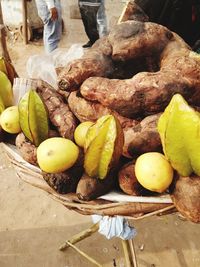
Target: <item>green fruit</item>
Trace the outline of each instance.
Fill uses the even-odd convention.
[[[6,74],[1,71],[0,72],[0,95],[2,99],[5,106],[6,107],[12,106],[13,104],[13,96],[12,85],[10,81],[7,77]]]
[[[48,133],[49,129],[48,124],[48,114],[47,112],[44,104],[37,92],[33,90],[30,90],[23,96],[19,103],[19,117],[21,128],[26,137],[37,146],[46,139],[48,138]]]
[[[0,115],[5,109],[5,108],[2,98],[0,96]]]
[[[1,71],[7,75],[8,74],[7,71],[6,65],[3,57],[0,57],[0,71]]]
[[[160,118],[158,124],[158,129],[162,143],[164,152],[167,158],[170,162],[173,168],[178,171],[179,174],[183,176],[189,176],[193,172],[200,176],[200,114],[190,107],[181,95],[177,94],[173,96],[171,101]]]
[[[85,154],[84,167],[86,172],[89,176],[101,179],[105,179],[107,175],[111,169],[116,167],[118,163],[120,157],[122,153],[124,138],[122,129],[118,121],[113,115],[107,115],[102,117],[92,126],[89,129],[86,136],[85,147]]]

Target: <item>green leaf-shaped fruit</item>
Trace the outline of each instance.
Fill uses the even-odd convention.
[[[189,176],[193,172],[200,176],[200,114],[191,107],[188,104],[180,94],[174,95],[169,104],[160,118],[158,124],[158,129],[162,143],[165,155],[170,162],[173,168],[178,171],[179,174],[183,176]]]
[[[8,107],[13,105],[13,94],[12,85],[10,81],[6,75],[6,74],[1,71],[0,72],[0,95],[3,101],[5,107]]]
[[[19,115],[21,128],[26,137],[37,146],[46,139],[48,138],[48,133],[49,129],[48,124],[48,114],[47,112],[44,104],[37,92],[33,90],[30,90],[22,97],[19,103]]]
[[[107,115],[102,117],[92,126],[89,129],[86,136],[85,147],[85,156],[84,167],[86,172],[89,176],[101,179],[105,178],[111,169],[116,167],[122,152],[124,140],[123,132],[121,127],[118,121],[113,115]]]

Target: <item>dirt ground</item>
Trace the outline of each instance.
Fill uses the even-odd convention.
[[[65,207],[51,199],[48,194],[20,180],[1,149],[0,158],[0,267],[89,267],[95,266],[71,249],[61,253],[58,248],[64,241],[92,224],[91,217],[81,215],[73,211],[69,211]],[[147,219],[141,221],[131,222],[137,230],[137,235],[134,241],[138,263],[138,267],[200,267],[200,226],[180,219],[177,214]],[[121,267],[126,266],[124,261],[121,243],[120,239],[105,240],[107,239],[98,233],[79,243],[78,247],[100,262],[106,267]],[[40,41],[25,46],[19,39],[17,42],[9,44],[9,51],[14,64],[19,75],[26,77],[26,62],[30,55],[42,53],[43,49],[42,42]],[[61,47],[69,48],[75,41],[63,37]],[[78,42],[83,42],[87,41],[84,34],[79,37]]]

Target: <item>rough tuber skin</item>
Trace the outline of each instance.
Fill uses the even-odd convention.
[[[58,85],[60,90],[73,91],[78,89],[84,80],[85,80],[89,77],[93,76],[101,76],[108,77],[113,71],[113,65],[110,57],[109,56],[111,53],[111,47],[107,39],[108,38],[101,38],[101,42],[97,41],[93,46],[87,54],[86,52],[81,59],[75,60],[68,64],[68,66],[63,68],[64,69],[59,69],[58,81]]]
[[[162,150],[161,140],[157,129],[157,124],[160,117],[161,113],[160,113],[148,116],[141,121],[141,122],[136,125],[132,127],[128,127],[124,129],[125,142],[123,150],[123,154],[128,156],[132,158],[147,152],[161,152]]]
[[[57,92],[49,85],[45,83],[41,83],[43,84],[37,88],[37,91],[42,98],[47,108],[49,115],[50,120],[52,124],[56,127],[61,136],[68,139],[73,140],[74,132],[77,125],[77,120],[73,113],[70,110],[68,105],[65,101],[63,96],[62,96]]]
[[[37,165],[37,150],[36,146],[29,141],[22,132],[17,135],[15,143],[17,148],[18,148],[23,159],[30,163],[30,164]]]
[[[200,177],[195,175],[193,175],[189,177],[177,177],[173,185],[171,196],[172,199],[175,206],[180,213],[188,219],[196,223],[200,223]]]
[[[135,169],[135,165],[133,161],[131,161],[123,166],[120,170],[118,174],[119,187],[120,187],[123,192],[129,195],[138,196],[152,195],[153,193],[143,187],[140,184],[137,180],[134,169]]]
[[[116,182],[114,178],[109,176],[102,180],[100,179],[93,178],[87,175],[88,174],[83,174],[77,186],[76,193],[79,199],[82,200],[87,201],[95,199],[107,193],[112,189],[114,189]]]

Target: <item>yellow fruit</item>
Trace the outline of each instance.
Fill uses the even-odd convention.
[[[124,142],[124,138],[123,131],[119,122],[114,116],[110,115],[105,115],[98,119],[94,125],[90,127],[87,133],[85,142],[84,146],[85,154],[84,165],[85,171],[89,176],[100,179],[105,179],[111,170],[114,170],[118,165],[119,160],[122,153],[123,146]]]
[[[54,138],[49,138],[44,141],[38,146],[37,151],[37,159],[40,169],[48,173],[57,173],[62,172],[72,167],[77,160],[79,153],[79,149],[71,140],[60,137],[52,137]]]
[[[2,113],[0,117],[0,124],[3,129],[4,130],[9,133],[14,134],[21,132],[21,130],[19,122],[19,116],[18,107],[16,106],[12,106],[10,107],[5,109]]]
[[[74,137],[76,144],[80,146],[80,147],[84,147],[85,140],[86,136],[88,130],[94,123],[90,121],[85,121],[87,122],[83,122],[79,124],[76,128],[74,133]]]
[[[173,179],[173,169],[169,163],[166,159],[163,154],[155,152],[151,152],[143,154],[137,158],[135,165],[135,174],[138,181],[143,187],[151,191],[157,192],[160,193],[164,192],[169,186],[171,183]]]

